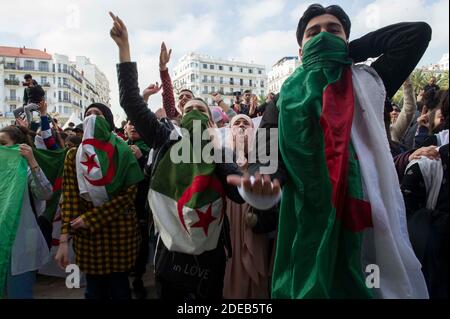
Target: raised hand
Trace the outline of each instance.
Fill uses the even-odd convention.
[[[41,116],[43,116],[47,115],[47,111],[48,107],[46,102],[47,101],[43,100],[39,103],[39,109],[38,109],[40,113]]]
[[[128,32],[126,27],[124,23],[119,17],[115,15],[111,12],[109,12],[109,14],[113,20],[113,26],[111,30],[110,31],[110,35],[119,47],[123,47],[128,45]]]
[[[110,32],[110,35],[117,45],[119,49],[119,55],[120,63],[131,62],[131,58],[130,49],[128,38],[128,32],[126,27],[123,21],[119,17],[115,15],[111,12],[108,12],[113,20],[113,26]]]
[[[168,51],[166,46],[164,42],[163,41],[161,45],[160,58],[160,71],[163,71],[167,70],[167,64],[169,63],[172,52],[172,48]]]
[[[143,93],[143,97],[146,102],[148,102],[149,97],[159,92],[162,88],[162,83],[160,86],[158,82],[155,83],[157,84],[151,84],[146,88],[144,89]]]
[[[27,119],[22,119],[19,117],[17,118],[16,119],[17,126],[18,125],[22,127],[27,128],[29,127],[29,123],[28,123]]]

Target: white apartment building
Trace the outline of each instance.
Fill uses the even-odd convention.
[[[439,62],[429,65],[423,68],[424,70],[431,71],[443,72],[447,71],[448,73],[449,69],[449,53],[447,53],[443,55]]]
[[[175,95],[182,89],[189,89],[197,96],[205,100],[211,106],[215,105],[211,93],[217,92],[221,94],[225,102],[232,104],[234,99],[232,94],[237,91],[242,93],[246,90],[250,90],[258,96],[267,94],[267,82],[266,69],[264,65],[220,59],[209,56],[196,53],[191,53],[182,57],[174,69],[174,85]]]
[[[268,91],[276,94],[279,93],[284,82],[295,70],[300,64],[298,57],[284,57],[275,63],[268,75]]]
[[[449,53],[445,53],[441,59],[438,64],[439,64],[441,70],[444,71],[449,71]]]
[[[75,60],[75,64],[76,68],[82,72],[85,79],[89,81],[96,96],[95,101],[103,103],[110,106],[110,94],[109,83],[104,73],[94,64],[90,62],[89,58],[82,56],[77,56]]]
[[[104,74],[97,69],[94,75],[99,74],[97,83],[86,78],[80,68],[65,55],[57,54],[51,55],[47,52],[34,49],[9,47],[0,46],[0,127],[14,123],[13,110],[23,105],[24,86],[22,84],[25,74],[29,73],[45,90],[49,113],[59,119],[62,124],[74,113],[81,118],[85,107],[94,102],[102,102],[109,105],[109,84]]]

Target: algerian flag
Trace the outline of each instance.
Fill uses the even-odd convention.
[[[199,255],[206,251],[214,250],[217,246],[225,214],[225,194],[221,183],[214,174],[215,163],[208,164],[201,159],[194,150],[191,139],[183,133],[183,138],[169,149],[158,164],[153,177],[148,198],[154,219],[156,228],[159,233],[164,244],[169,250],[186,254]],[[193,130],[188,128],[190,134],[200,134],[205,128],[204,122],[209,119],[196,110],[194,110],[184,116],[182,126],[186,128],[192,126],[192,122],[198,119],[202,124],[196,133],[195,124]],[[190,163],[174,163],[171,158],[172,150],[181,149],[190,151]],[[206,145],[206,141],[202,141],[202,145]]]
[[[8,147],[0,146],[0,180],[2,184],[0,188],[0,298],[3,296],[8,270],[11,266],[10,262],[12,247],[14,243],[22,209],[23,197],[27,183],[27,170],[28,166],[25,159],[20,155],[18,146]]]
[[[278,103],[279,115],[279,141],[280,149],[288,174],[288,179],[283,189],[280,211],[277,246],[272,285],[273,298],[427,298],[427,291],[420,264],[414,254],[406,230],[405,209],[392,158],[390,154],[383,122],[383,111],[385,92],[381,79],[368,68],[351,66],[346,43],[341,39],[327,32],[322,32],[306,43],[303,49],[303,64],[283,85]],[[366,269],[379,269],[377,273],[366,273]]]
[[[48,221],[52,223],[57,210],[58,205],[60,200],[62,189],[62,184],[64,164],[67,149],[49,150],[38,149],[34,149],[34,155],[36,160],[43,171],[45,175],[53,187],[53,194],[51,199],[46,202],[46,207],[43,215]]]
[[[103,117],[93,115],[88,117],[84,121],[84,131],[83,142],[78,148],[76,161],[77,177],[80,196],[93,203],[96,207],[100,206],[125,189],[132,185],[139,183],[144,177],[137,161],[126,143],[110,131],[109,125]]]

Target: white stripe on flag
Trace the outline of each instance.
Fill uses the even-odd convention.
[[[428,298],[427,288],[421,269],[421,265],[414,253],[408,236],[404,203],[388,142],[383,119],[385,96],[385,91],[382,81],[373,69],[367,66],[355,66],[353,70],[353,82],[356,100],[352,131],[352,140],[359,158],[364,189],[372,208],[373,229],[365,233],[363,245],[363,262],[378,265],[380,270],[380,288],[377,292],[381,298],[388,299],[406,298],[421,299]]]
[[[157,231],[160,235],[165,246],[171,251],[194,255],[199,255],[206,251],[210,251],[216,248],[222,227],[222,223],[220,219],[220,214],[223,204],[221,198],[213,203],[213,215],[216,219],[209,225],[208,232],[208,236],[206,236],[203,228],[191,228],[190,225],[194,224],[199,220],[194,210],[184,206],[183,213],[186,226],[189,232],[183,227],[178,214],[177,206],[177,202],[171,198],[151,189],[148,198]],[[207,210],[204,207],[202,211]]]
[[[101,205],[109,200],[108,194],[104,186],[95,186],[89,183],[85,178],[86,175],[92,180],[98,180],[104,177],[100,168],[93,167],[88,175],[88,168],[88,167],[80,163],[87,161],[88,158],[96,153],[95,148],[91,145],[82,145],[79,146],[77,153],[76,162],[77,176],[80,196],[93,203],[95,207],[101,206]],[[83,141],[94,138],[95,128],[95,117],[87,117],[84,122],[84,132]],[[98,166],[101,167],[97,155],[94,159]]]

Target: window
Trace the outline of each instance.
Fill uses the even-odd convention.
[[[24,65],[24,69],[27,70],[34,70],[34,61],[30,60],[25,60]]]
[[[204,75],[203,81],[201,82],[206,83],[207,83],[208,78],[207,75]]]
[[[211,92],[214,93],[215,92],[215,88],[214,85],[211,89]]]
[[[222,77],[220,77],[220,84],[223,84],[224,82],[224,78]]]
[[[222,71],[223,71],[223,66],[221,65],[219,65],[219,70]]]
[[[240,79],[240,86],[243,86],[244,84],[244,80],[242,79]]]
[[[240,68],[240,73],[243,73],[243,68]]]
[[[215,77],[213,76],[211,76],[211,83],[214,83],[215,81]]]
[[[49,67],[48,62],[40,61],[39,64],[39,71],[49,72],[47,71],[49,71]]]
[[[262,74],[262,70],[260,68],[258,71],[259,76],[260,75]]]
[[[232,78],[230,78],[230,85],[234,85],[234,79]]]
[[[62,114],[62,107],[60,104],[59,109],[59,113]]]
[[[261,87],[264,88],[264,80],[261,80]]]
[[[251,74],[253,73],[253,69],[249,69],[248,71],[250,75]]]
[[[214,70],[214,68],[215,70],[214,65],[210,65],[210,70]]]
[[[203,64],[203,69],[207,69],[207,64]]]
[[[230,92],[232,95],[234,91],[233,88],[230,88]]]
[[[41,78],[41,85],[46,85],[47,83],[47,77],[43,76]]]
[[[61,101],[62,101],[62,92],[60,91],[58,91],[58,100]]]
[[[230,73],[231,72],[233,72],[233,67],[231,65],[229,68]]]
[[[15,79],[15,75],[9,75],[9,79],[10,81],[14,81]]]
[[[249,80],[249,86],[252,87],[253,85],[253,84],[252,80]]]
[[[10,105],[10,109],[9,107],[10,111],[11,112],[15,111],[17,107],[15,106],[17,105]]]
[[[204,86],[204,90],[203,93],[206,94],[208,93],[208,87],[206,86]]]
[[[190,78],[191,82],[195,82],[195,74],[191,74]]]
[[[58,63],[58,73],[61,73],[61,65],[62,64]]]
[[[11,89],[10,92],[10,96],[11,100],[15,100],[16,98],[16,91],[15,89]]]
[[[63,66],[63,73],[68,73],[67,65],[65,63]]]

